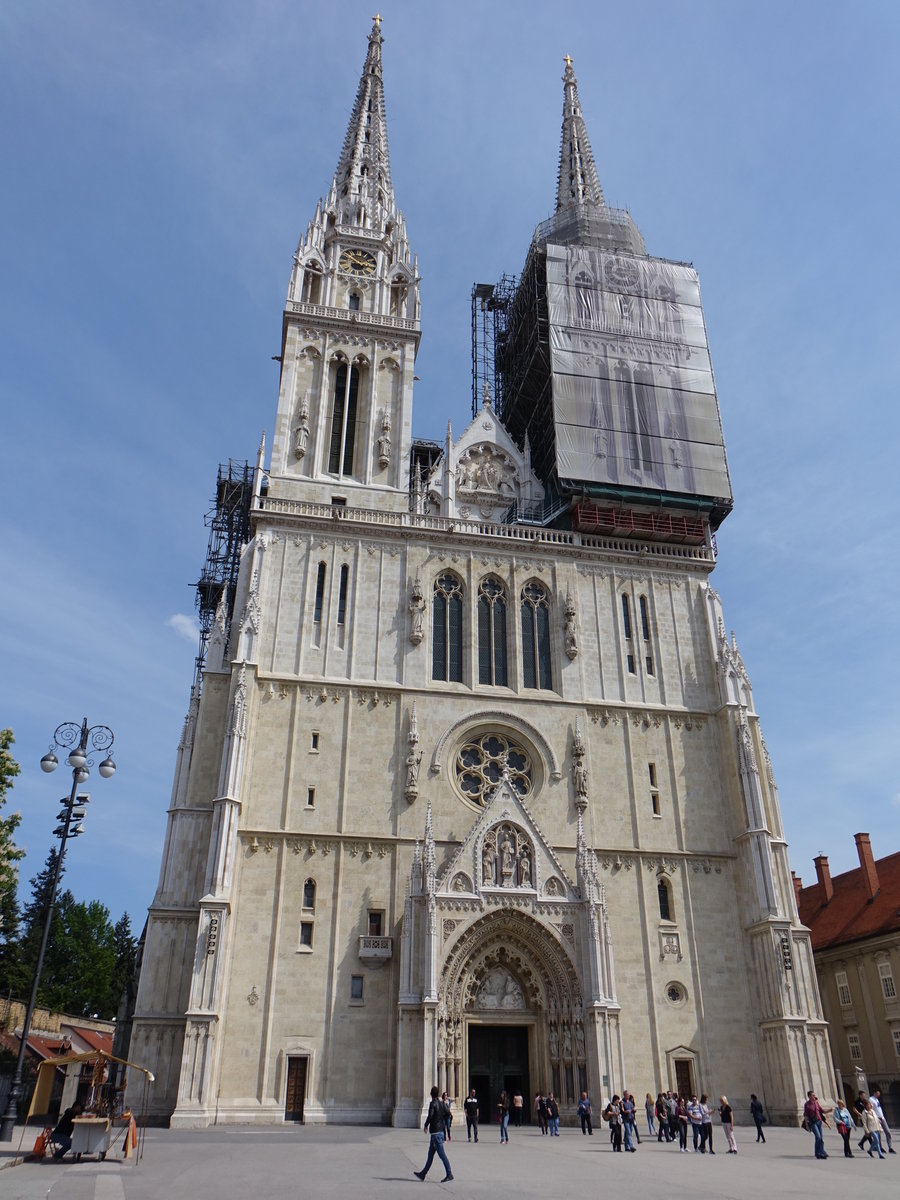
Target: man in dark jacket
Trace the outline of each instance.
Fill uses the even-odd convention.
[[[431,1099],[423,1129],[431,1134],[427,1159],[423,1169],[413,1173],[424,1182],[436,1153],[444,1165],[446,1174],[442,1182],[447,1182],[453,1179],[451,1167],[444,1148],[444,1142],[448,1108],[440,1099],[438,1086],[433,1086],[430,1093]]]
[[[74,1125],[74,1120],[84,1112],[83,1104],[77,1103],[66,1109],[56,1126],[52,1132],[51,1139],[56,1145],[53,1157],[60,1160],[71,1148]]]

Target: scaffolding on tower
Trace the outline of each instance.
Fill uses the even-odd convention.
[[[476,416],[482,405],[486,385],[495,408],[499,407],[501,381],[497,375],[496,362],[498,348],[503,344],[507,329],[507,316],[510,303],[516,291],[516,277],[504,274],[496,284],[478,283],[473,284],[471,300],[472,310],[472,415]]]
[[[208,642],[223,588],[227,588],[226,601],[228,620],[232,619],[242,552],[250,537],[250,514],[253,498],[254,470],[248,462],[230,461],[226,464],[219,464],[215,504],[204,516],[204,523],[210,530],[206,558],[195,590],[200,628],[200,644],[195,666],[195,684],[199,681],[205,661]]]

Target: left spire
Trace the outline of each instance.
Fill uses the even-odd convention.
[[[334,178],[332,194],[337,205],[348,210],[364,204],[373,216],[378,212],[386,214],[394,208],[383,84],[381,50],[383,39],[381,32],[382,17],[376,13],[368,40],[368,48],[354,104]]]

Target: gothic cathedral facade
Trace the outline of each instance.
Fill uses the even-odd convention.
[[[739,1112],[756,1091],[775,1119],[794,1120],[809,1087],[828,1096],[834,1079],[808,933],[798,918],[774,779],[746,671],[709,579],[715,563],[714,531],[732,502],[695,272],[647,254],[632,218],[604,204],[571,65],[567,60],[556,215],[538,228],[515,294],[503,300],[495,379],[467,430],[424,453],[411,435],[414,368],[420,333],[419,273],[391,182],[382,75],[380,19],[375,21],[338,169],[297,250],[284,313],[280,394],[269,467],[261,449],[236,595],[223,595],[180,743],[158,890],[149,912],[130,1057],[154,1070],[151,1118],[178,1126],[294,1120],[418,1125],[432,1083],[460,1099],[474,1086],[487,1112],[501,1090],[554,1091],[570,1119],[582,1089],[597,1103],[617,1091],[726,1091]]]

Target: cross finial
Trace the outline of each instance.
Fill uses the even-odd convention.
[[[564,57],[564,61],[567,68],[571,68],[573,61],[572,57],[567,53]]]
[[[372,18],[374,23],[376,27],[380,27],[381,21],[382,23],[382,18],[380,14],[376,13]]]

